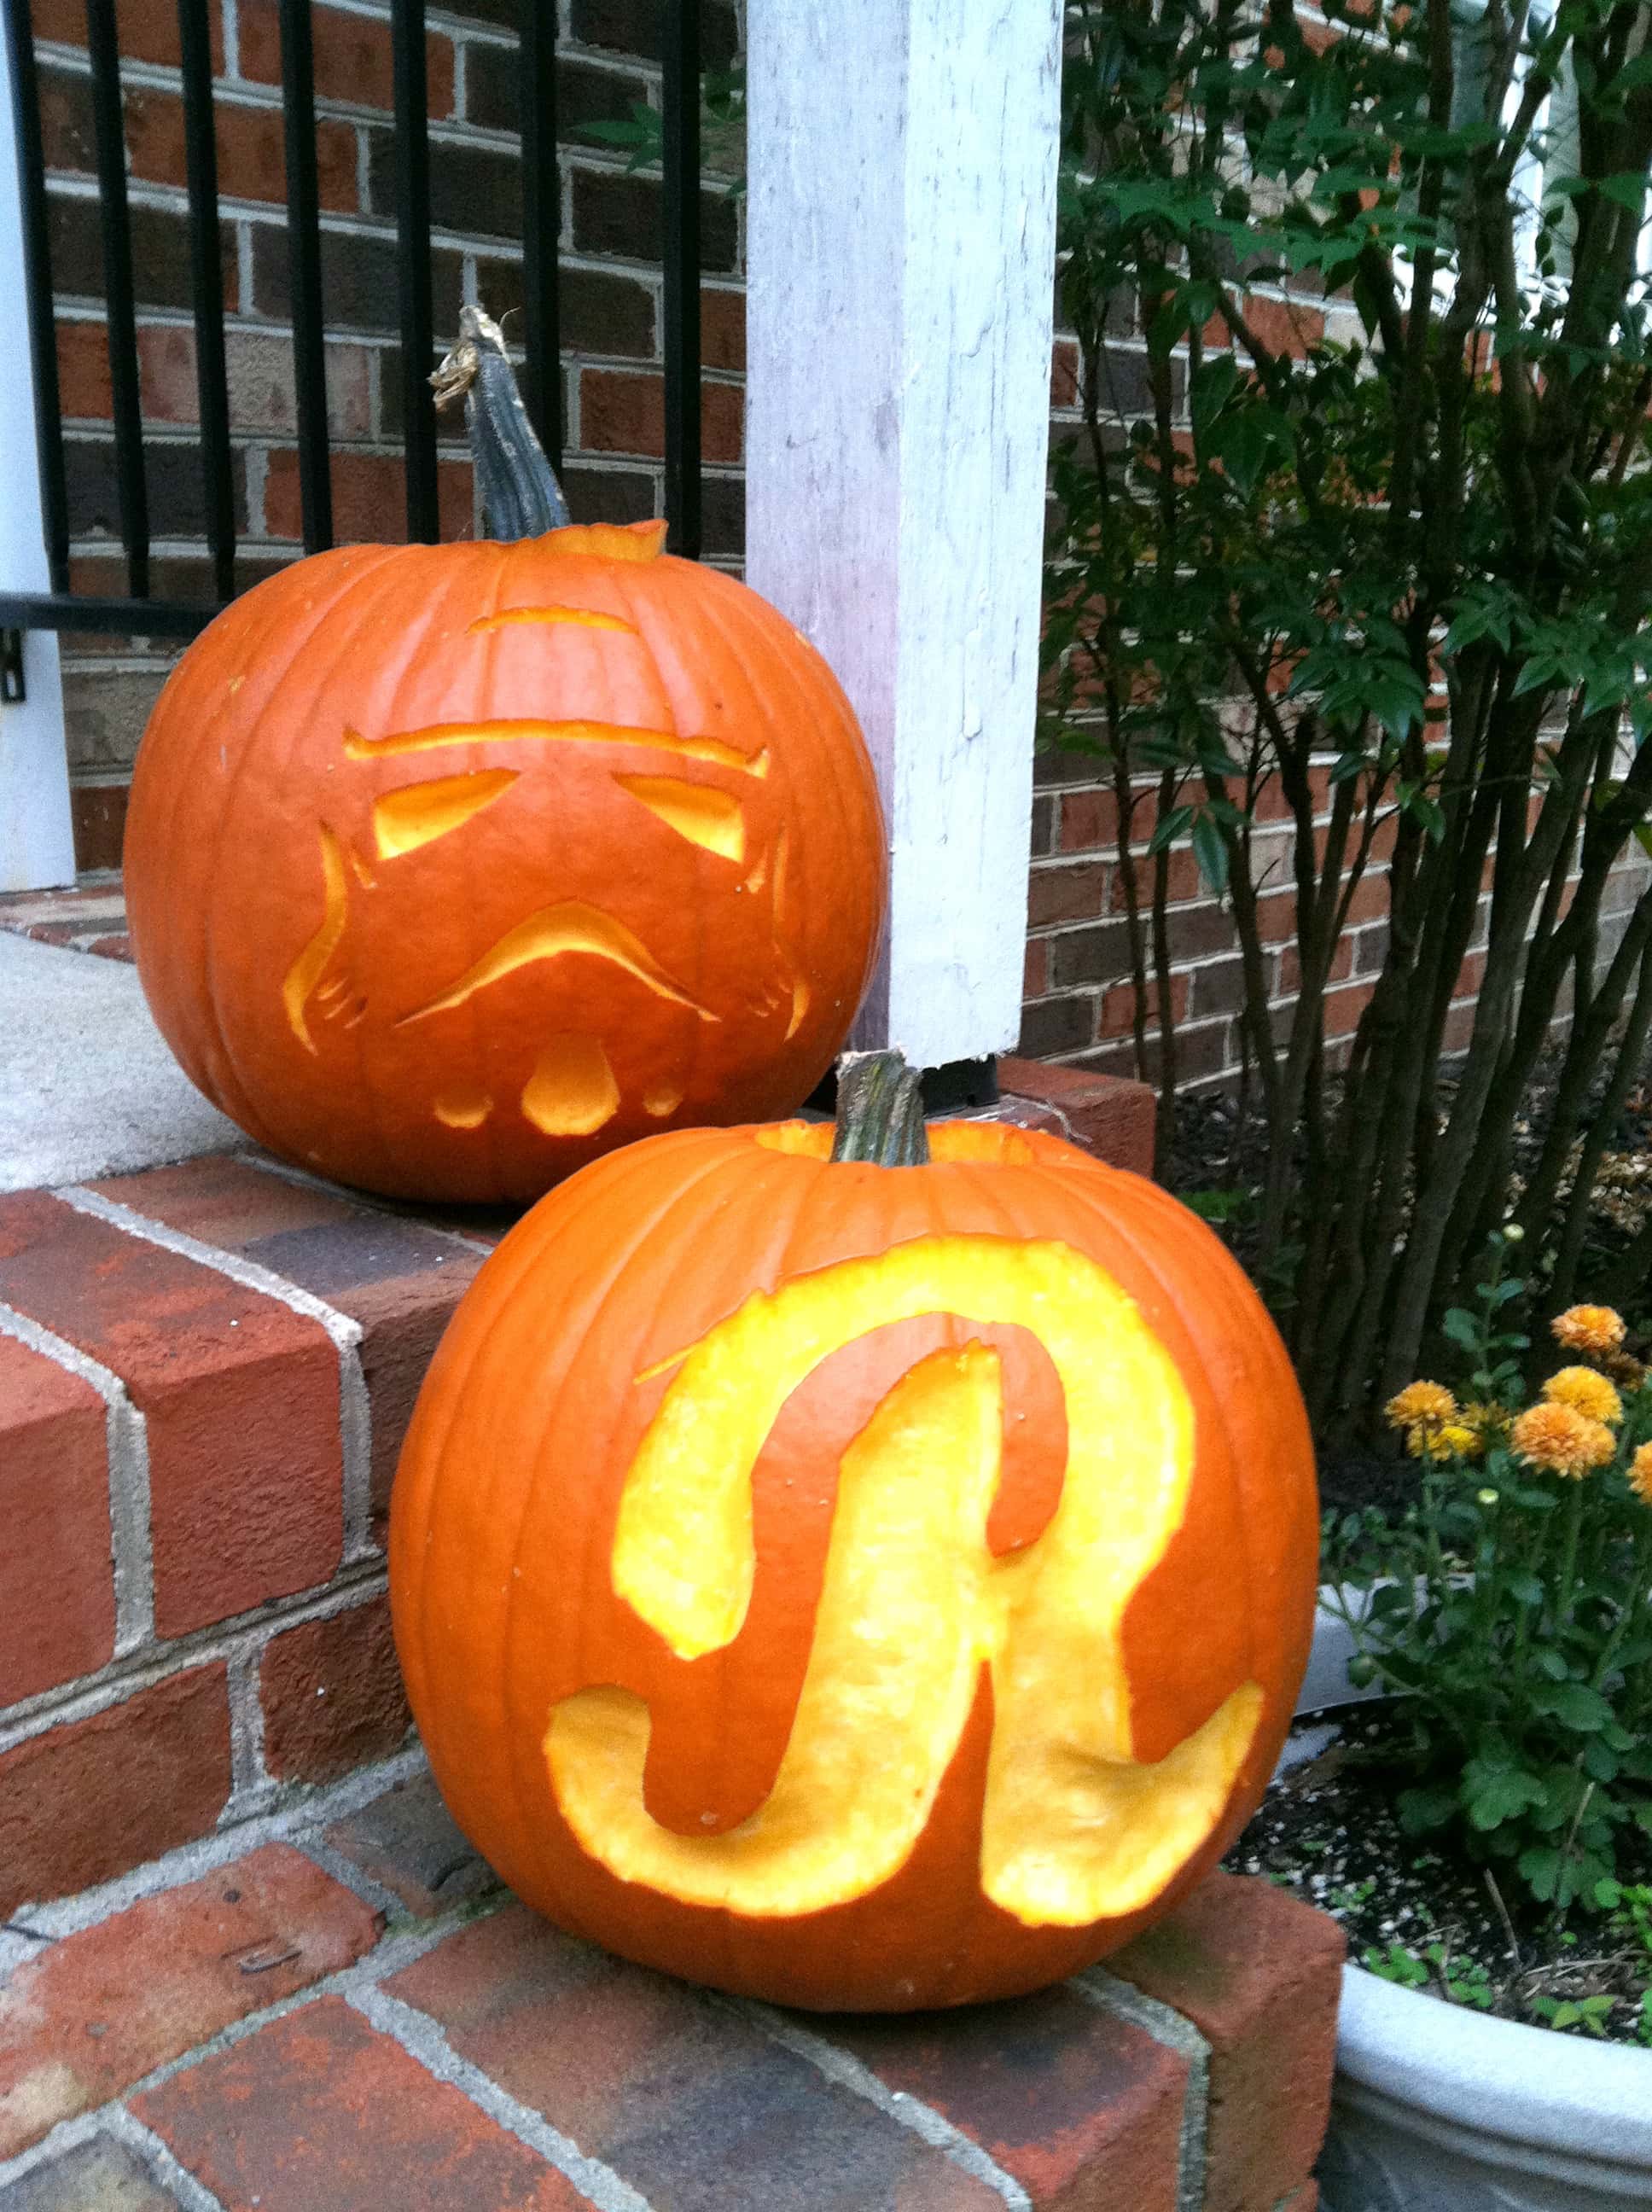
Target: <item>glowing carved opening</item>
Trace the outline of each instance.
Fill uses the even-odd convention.
[[[348,888],[343,848],[336,834],[323,823],[319,831],[324,884],[324,916],[321,925],[290,966],[282,984],[283,1006],[289,1025],[301,1043],[313,1054],[319,1050],[309,1031],[304,1011],[342,937],[346,921]]]
[[[663,551],[668,525],[665,520],[654,520],[629,525],[598,524],[567,526],[547,534],[540,542],[542,550],[559,555],[588,554],[608,559],[644,562],[658,558]]]
[[[643,1103],[646,1113],[655,1118],[662,1118],[673,1113],[681,1103],[683,1094],[683,1087],[677,1084],[659,1084],[644,1092]]]
[[[470,773],[428,781],[386,793],[375,801],[372,815],[378,854],[382,860],[398,857],[456,830],[503,793],[518,778],[519,771],[505,769]]]
[[[776,837],[774,851],[773,887],[771,896],[771,933],[774,947],[791,1001],[790,1017],[785,1036],[787,1042],[797,1033],[805,1018],[811,1001],[811,986],[797,973],[797,963],[781,914],[787,888],[788,862],[788,837],[783,827]]]
[[[580,1136],[593,1133],[610,1120],[619,1103],[619,1090],[603,1046],[596,1036],[567,1032],[549,1040],[521,1096],[522,1113],[543,1132],[550,1136]]]
[[[451,1086],[434,1100],[434,1110],[437,1119],[450,1127],[467,1130],[481,1126],[491,1112],[493,1102],[490,1095],[477,1085],[462,1083]]]
[[[524,625],[569,624],[636,635],[635,625],[617,616],[590,610],[558,606],[525,606],[508,609],[474,620],[467,627],[467,635],[480,635]]]
[[[374,760],[421,751],[493,743],[583,743],[638,746],[712,763],[763,779],[769,770],[767,750],[750,757],[710,737],[681,737],[667,732],[587,720],[548,721],[510,719],[470,723],[439,724],[369,740],[348,726],[343,738],[345,757],[354,760]]]
[[[457,982],[423,1006],[402,1017],[398,1026],[460,1005],[475,994],[527,964],[575,953],[587,954],[619,966],[662,998],[689,1008],[708,1022],[720,1018],[684,994],[655,963],[638,938],[614,918],[582,902],[571,901],[538,910],[506,934]]]
[[[725,792],[672,779],[616,774],[615,781],[675,832],[707,850],[738,863],[743,860],[744,849],[744,816],[740,802]]]
[[[1202,1727],[1156,1765],[1134,1761],[1121,1627],[1131,1595],[1161,1558],[1186,1506],[1193,1451],[1193,1413],[1178,1371],[1133,1304],[1104,1270],[1063,1245],[945,1236],[827,1268],[753,1297],[687,1352],[631,1467],[621,1499],[611,1564],[615,1591],[685,1660],[729,1644],[744,1620],[754,1577],[750,1478],[764,1439],[793,1389],[841,1343],[890,1322],[935,1312],[1031,1328],[1048,1349],[1066,1396],[1069,1449],[1059,1506],[1035,1541],[995,1559],[986,1533],[1000,1469],[1004,1413],[999,1355],[979,1343],[924,1358],[896,1384],[841,1455],[831,1539],[805,1680],[774,1790],[752,1817],[721,1835],[682,1836],[652,1821],[642,1796],[650,1719],[643,1700],[611,1686],[582,1690],[555,1708],[544,1746],[558,1804],[583,1848],[618,1875],[686,1900],[759,1916],[806,1913],[867,1893],[898,1871],[920,1835],[974,1705],[982,1665],[992,1671],[994,1721],[983,1811],[981,1877],[984,1894],[1029,1925],[1082,1925],[1148,1903],[1212,1832],[1250,1744],[1264,1704],[1255,1683],[1240,1684]]]

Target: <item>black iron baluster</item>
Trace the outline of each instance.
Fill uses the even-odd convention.
[[[21,196],[23,259],[37,428],[39,489],[51,588],[56,593],[68,590],[69,530],[44,167],[30,0],[0,0],[4,8]]]
[[[561,472],[563,457],[557,262],[561,229],[561,190],[557,143],[556,59],[556,9],[549,0],[523,0],[520,87],[523,176],[525,398],[531,419],[554,469]]]
[[[700,0],[677,0],[665,9],[663,87],[663,161],[665,191],[664,346],[665,357],[665,501],[671,548],[689,558],[698,557],[701,542],[701,450],[700,185]]]
[[[279,0],[291,313],[298,420],[297,428],[303,538],[307,553],[324,550],[331,544],[332,532],[320,253],[318,171],[310,0]]]
[[[393,0],[392,27],[394,70],[396,185],[407,528],[409,539],[434,542],[439,535],[439,507],[434,396],[428,380],[434,353],[428,97],[424,0]]]
[[[115,0],[88,0],[88,42],[92,70],[92,94],[99,186],[119,518],[131,596],[142,599],[149,593],[149,533],[134,306],[134,288]]]
[[[236,538],[230,446],[218,216],[218,192],[208,0],[178,0],[190,218],[191,264],[206,528],[217,595],[226,600],[234,596]]]

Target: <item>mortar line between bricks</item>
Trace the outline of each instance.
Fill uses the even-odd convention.
[[[833,2043],[761,2002],[709,1993],[714,2004],[745,2019],[768,2038],[802,2058],[825,2078],[872,2104],[993,2191],[1015,2212],[1034,2212],[1027,2191],[975,2142],[918,2097],[889,2088],[872,2069]]]
[[[331,1878],[389,1921],[406,1915],[408,1909],[404,1901],[388,1887],[351,1861],[317,1832],[292,1839],[294,1846]]]
[[[262,1647],[247,1646],[227,1656],[227,1685],[231,1738],[231,1793],[220,1819],[233,1823],[264,1808],[276,1786],[264,1762],[264,1718],[258,1684]]]
[[[118,1375],[75,1346],[11,1308],[0,1304],[0,1330],[87,1383],[105,1401],[106,1470],[115,1613],[112,1665],[150,1642],[154,1635],[154,1589],[150,1507],[150,1475],[146,1421]]]
[[[149,1897],[161,1894],[210,1874],[266,1844],[285,1842],[301,1850],[305,1830],[323,1829],[355,1813],[398,1784],[421,1778],[428,1769],[422,1748],[416,1745],[388,1759],[358,1770],[342,1781],[190,1843],[71,1897],[20,1907],[10,1923],[26,1936],[57,1942],[76,1934]]]
[[[70,1686],[71,1694],[54,1690],[11,1706],[0,1725],[0,1753],[64,1723],[93,1717],[118,1705],[138,1690],[149,1688],[193,1666],[228,1660],[247,1646],[260,1648],[281,1630],[332,1617],[385,1593],[388,1572],[380,1555],[342,1568],[328,1584],[173,1639],[152,1643],[140,1664],[123,1664],[120,1659]]]
[[[591,2157],[537,2112],[518,2101],[483,2071],[455,2051],[438,2025],[427,2015],[378,1987],[376,1978],[346,1993],[346,2001],[378,2031],[391,2037],[433,2076],[462,2092],[485,2115],[561,2172],[601,2212],[653,2212],[649,2202],[602,2160]]]
[[[1147,1995],[1099,1966],[1072,1978],[1070,1985],[1087,2003],[1139,2029],[1162,2045],[1186,2057],[1189,2064],[1179,2141],[1177,2212],[1202,2212],[1206,2203],[1208,2157],[1210,2044],[1200,2031],[1170,2006]]]
[[[134,1237],[192,1261],[246,1288],[270,1298],[321,1327],[335,1346],[339,1369],[339,1402],[344,1559],[358,1559],[370,1545],[370,1415],[360,1354],[363,1334],[360,1322],[270,1269],[170,1227],[81,1185],[68,1185],[54,1193],[67,1205]]]
[[[228,2208],[181,2163],[159,2135],[119,2105],[107,2113],[105,2131],[130,2148],[154,2179],[174,2197],[183,2212],[228,2212]]]

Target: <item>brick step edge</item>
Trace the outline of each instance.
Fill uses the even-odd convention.
[[[454,1306],[512,1217],[382,1206],[250,1155],[214,1155],[84,1186],[0,1195],[0,1515],[10,1539],[0,1551],[0,1920],[25,1901],[72,1893],[396,1750],[410,1728],[389,1631],[382,1544],[393,1470],[420,1382]],[[1003,1119],[1058,1132],[1112,1164],[1145,1170],[1151,1159],[1152,1094],[1116,1078],[1010,1060],[1000,1062]]]
[[[422,1760],[326,1792],[311,1807],[181,1850],[107,1894],[57,1905],[37,1916],[34,1948],[0,1948],[0,2212],[67,2212],[92,2202],[237,2212],[262,2200],[326,2212],[507,2204],[639,2212],[689,2200],[745,2208],[908,2205],[932,2212],[1064,2212],[1103,2202],[1141,2212],[1313,2212],[1315,2163],[1328,2114],[1343,1938],[1329,1918],[1258,1880],[1214,1875],[1162,1924],[1099,1969],[1031,1998],[952,2013],[872,2020],[796,2014],[704,1992],[606,1955],[539,1922],[494,1883],[450,1823]],[[147,2002],[110,2008],[111,1995],[137,1986]]]

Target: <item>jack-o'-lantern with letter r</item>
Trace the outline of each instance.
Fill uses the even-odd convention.
[[[592,1165],[540,1203],[507,1237],[464,1297],[428,1376],[395,1481],[389,1554],[394,1631],[414,1712],[441,1790],[458,1822],[519,1895],[566,1929],[638,1960],[730,1990],[817,2008],[899,2010],[1013,1995],[1063,1978],[1114,1950],[1172,1906],[1218,1859],[1262,1795],[1289,1724],[1313,1626],[1319,1526],[1308,1425],[1286,1353],[1261,1304],[1211,1231],[1166,1193],[1042,1133],[978,1122],[923,1126],[912,1077],[879,1055],[855,1063],[841,1084],[838,1121],[663,1134]]]
[[[527,421],[495,325],[470,307],[450,382],[468,388],[471,436],[491,540],[441,545],[350,545],[298,562],[234,602],[183,656],[158,701],[137,762],[126,836],[126,888],[135,957],[155,1020],[192,1081],[258,1140],[300,1164],[392,1195],[452,1200],[523,1200],[613,1146],[671,1127],[789,1113],[823,1075],[847,1030],[871,967],[884,893],[884,835],[872,772],[854,715],[824,660],[773,607],[731,577],[663,552],[663,524],[574,526]]]

